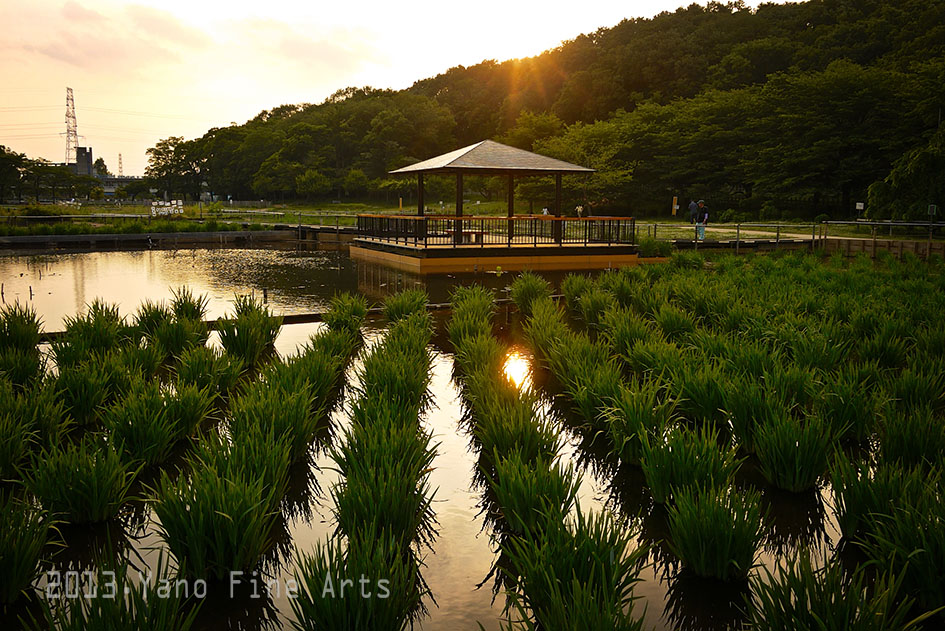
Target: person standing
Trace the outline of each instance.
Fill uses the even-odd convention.
[[[699,205],[695,201],[691,199],[689,205],[688,205],[690,224],[694,224],[697,218],[699,210]]]
[[[705,239],[705,230],[709,217],[709,212],[704,200],[699,200],[698,204],[697,229],[697,237],[700,241]]]

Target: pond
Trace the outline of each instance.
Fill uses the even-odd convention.
[[[236,293],[262,296],[276,315],[322,311],[336,291],[358,292],[375,301],[398,290],[418,286],[425,288],[433,302],[446,302],[453,285],[476,282],[498,290],[501,297],[512,275],[417,276],[350,260],[344,251],[294,249],[213,249],[92,252],[0,257],[3,303],[18,301],[32,305],[43,319],[45,331],[63,330],[63,318],[79,313],[95,297],[120,305],[123,314],[132,314],[143,300],[170,299],[172,289],[185,285],[209,299],[208,318],[226,316]],[[422,629],[500,628],[503,598],[493,596],[489,575],[496,558],[479,506],[483,492],[472,484],[478,458],[461,421],[465,409],[453,373],[452,348],[444,331],[449,312],[438,312],[431,389],[435,401],[422,420],[433,435],[437,453],[429,484],[434,488],[438,536],[424,563],[423,575],[437,602],[421,622]],[[593,449],[593,443],[551,391],[545,391],[545,408],[560,423],[563,461],[575,464],[583,478],[579,495],[582,511],[612,510],[631,521],[643,514],[641,539],[654,544],[651,560],[635,590],[639,610],[646,606],[646,629],[726,628],[737,621],[744,587],[671,578],[673,566],[661,542],[666,532],[665,518],[646,504],[640,471],[617,469]],[[321,449],[291,482],[299,510],[287,518],[283,558],[266,567],[272,576],[284,581],[293,575],[292,550],[310,551],[333,531],[329,489],[337,478],[331,459]],[[793,496],[766,489],[763,480],[747,467],[746,479],[761,489],[770,512],[771,534],[759,560],[767,566],[787,550],[817,542],[825,547],[840,537],[820,494]],[[92,549],[119,539],[148,563],[153,563],[161,544],[150,512],[127,529],[119,525],[106,531],[64,530],[67,546],[53,562],[61,567],[88,569]],[[260,599],[244,599],[237,603],[206,603],[197,628],[290,628],[291,608],[285,596],[273,594]],[[521,339],[517,315],[504,306],[499,312],[500,332],[510,349],[505,371],[516,383],[532,379],[543,392],[548,380]],[[277,340],[277,350],[284,355],[293,354],[321,324],[284,325]],[[382,335],[386,322],[369,318],[365,329],[366,349]],[[346,424],[347,405],[333,413],[338,426]],[[359,364],[356,359],[347,374],[351,384]]]

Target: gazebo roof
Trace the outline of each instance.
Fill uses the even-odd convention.
[[[400,175],[429,173],[483,175],[515,174],[526,175],[542,175],[562,173],[594,173],[594,169],[583,167],[531,152],[501,144],[490,140],[486,140],[391,172],[392,175]]]

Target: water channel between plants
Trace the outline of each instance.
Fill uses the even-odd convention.
[[[131,315],[144,299],[169,300],[173,289],[184,285],[209,299],[208,318],[228,315],[235,294],[262,296],[276,315],[323,311],[334,294],[345,291],[363,294],[372,302],[405,288],[424,287],[434,302],[448,302],[450,289],[457,284],[478,283],[494,289],[503,298],[511,275],[417,276],[350,260],[344,251],[280,249],[195,249],[119,252],[63,253],[0,257],[3,303],[22,302],[35,308],[47,331],[63,330],[63,318],[81,312],[95,297],[120,306],[122,314]],[[437,446],[430,482],[434,490],[438,535],[421,571],[437,602],[421,622],[422,629],[499,629],[504,599],[493,596],[490,571],[497,557],[479,509],[483,491],[472,483],[478,460],[461,421],[465,409],[453,373],[453,349],[445,333],[446,312],[437,314],[431,391],[435,402],[422,419]],[[635,523],[638,512],[645,515],[640,538],[654,545],[650,564],[641,574],[635,611],[646,607],[646,629],[691,629],[726,628],[737,618],[746,584],[729,588],[711,581],[675,578],[672,556],[659,542],[665,538],[666,521],[659,510],[650,512],[640,471],[617,469],[597,455],[564,403],[556,402],[548,377],[522,341],[517,315],[504,307],[499,311],[500,333],[510,350],[505,372],[515,381],[532,380],[545,394],[545,408],[560,423],[563,463],[573,463],[583,476],[579,496],[582,511],[610,510]],[[826,506],[827,492],[798,495],[777,492],[749,469],[741,475],[762,491],[769,518],[767,542],[757,560],[770,569],[776,557],[803,546],[825,550],[840,539],[832,511]],[[293,550],[310,551],[333,532],[331,499],[327,492],[337,477],[333,463],[322,448],[290,484],[290,493],[297,493],[299,510],[288,520],[282,562],[267,570],[283,583],[293,575]],[[70,569],[88,569],[93,550],[109,540],[122,539],[131,559],[153,563],[161,546],[152,515],[131,533],[110,527],[93,531],[62,529],[67,545],[54,562]],[[284,594],[203,608],[197,628],[289,628],[293,613]],[[284,325],[275,344],[279,354],[292,355],[322,324]],[[365,332],[366,350],[384,333],[385,320],[368,320]],[[335,410],[333,419],[340,427],[347,423],[347,404]],[[353,382],[359,361],[348,368],[348,385]],[[561,278],[550,274],[547,278],[555,285]]]

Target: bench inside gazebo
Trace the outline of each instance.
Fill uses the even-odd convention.
[[[527,267],[534,268],[581,269],[573,266],[579,261],[525,261],[524,257],[586,257],[605,254],[599,250],[607,248],[606,256],[612,261],[615,255],[635,253],[635,221],[629,217],[564,217],[562,211],[562,176],[566,174],[590,174],[595,170],[487,140],[390,172],[398,176],[416,175],[418,195],[416,215],[390,215],[366,214],[358,216],[358,235],[352,250],[352,256],[403,264],[412,269],[424,266],[421,260],[397,261],[393,255],[415,259],[509,258],[508,269]],[[464,215],[464,178],[468,176],[498,176],[507,178],[508,201],[506,217]],[[556,188],[550,215],[515,215],[514,196],[516,177],[553,176]],[[456,177],[455,215],[427,214],[425,202],[424,179],[425,175],[448,175]],[[484,262],[473,266],[477,269],[491,266]],[[468,268],[457,261],[450,267]],[[500,266],[499,262],[491,260],[492,267]],[[449,267],[442,262],[435,267]],[[383,257],[371,252],[389,255]]]

